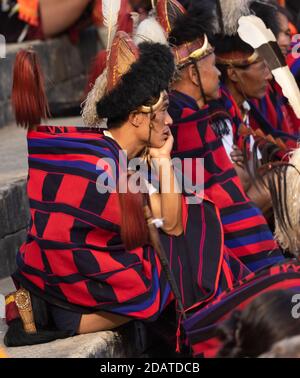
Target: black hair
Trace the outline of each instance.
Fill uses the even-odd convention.
[[[278,13],[283,13],[282,9],[281,9],[276,5],[259,2],[254,1],[251,5],[250,8],[252,12],[253,13],[258,17],[262,19],[265,24],[266,24],[267,28],[271,29],[275,36],[277,37],[281,30],[280,22],[279,20]]]
[[[286,338],[300,334],[300,318],[297,319],[292,316],[292,308],[293,306],[292,299],[294,292],[287,290],[277,290],[262,294],[257,297],[242,311],[235,311],[230,318],[230,319],[220,326],[217,331],[217,335],[223,344],[218,354],[218,357],[236,358],[241,357],[256,357],[270,350],[273,344]]]
[[[117,118],[112,117],[107,119],[107,127],[109,130],[114,129],[120,128],[124,123],[128,120],[129,114],[123,117]]]
[[[108,118],[110,125],[116,125],[127,119],[129,115],[132,111],[136,110],[141,106],[153,102],[154,99],[158,99],[162,91],[167,90],[174,73],[175,67],[173,55],[168,47],[158,43],[152,43],[146,42],[139,45],[140,54],[139,58],[131,67],[129,72],[123,76],[119,84],[109,93],[97,103],[97,111],[99,118]]]

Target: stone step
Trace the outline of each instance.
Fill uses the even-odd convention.
[[[11,348],[6,348],[5,351],[10,358],[122,358],[135,357],[138,352],[134,343],[134,333],[132,328],[130,325],[127,330],[120,332],[108,331],[76,336],[61,340],[56,340],[49,343],[39,345]],[[3,340],[7,327],[4,321],[0,321],[0,346],[3,345]]]
[[[300,358],[300,335],[298,335],[293,337],[282,340],[273,345],[269,352],[266,353],[260,356],[260,358]]]
[[[3,157],[0,165],[0,278],[9,276],[15,270],[15,255],[19,247],[25,238],[28,219],[28,202],[26,194],[27,156],[26,131],[11,125],[0,130],[0,156]],[[132,357],[138,355],[134,337],[135,333],[131,327],[122,332],[115,332],[111,331],[77,336],[63,340],[59,340],[46,344],[27,347],[11,348],[6,348],[7,356],[14,358],[73,358],[77,357],[88,358],[123,357]],[[0,319],[5,316],[4,295],[15,290],[11,278],[0,279]],[[52,125],[62,125],[83,126],[80,118],[54,119],[47,121]],[[3,339],[7,328],[4,322],[0,320],[0,346],[3,345]]]
[[[65,109],[66,105],[71,106],[79,105],[82,100],[85,86],[87,81],[88,73],[91,62],[101,47],[101,45],[96,28],[90,28],[81,33],[79,44],[72,44],[68,36],[63,36],[45,41],[33,41],[16,44],[8,44],[7,49],[6,58],[0,60],[0,127],[6,125],[13,120],[12,111],[10,102],[12,83],[12,75],[14,62],[16,54],[19,50],[32,46],[39,56],[45,77],[47,94],[51,108],[55,114],[61,109]]]
[[[122,327],[119,332],[111,331],[101,332],[85,335],[76,336],[62,340],[57,340],[46,344],[31,346],[12,348],[6,348],[7,355],[12,358],[90,358],[110,358],[133,357],[140,353],[135,343],[135,327],[138,325],[132,323],[127,326]],[[0,346],[2,346],[5,333],[7,329],[5,322],[5,295],[15,291],[15,287],[11,278],[8,278],[0,280]]]

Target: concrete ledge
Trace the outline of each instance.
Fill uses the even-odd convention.
[[[293,336],[295,337],[285,339],[273,345],[273,346],[269,352],[264,354],[259,357],[262,358],[300,358],[300,335],[296,336]]]
[[[7,355],[12,358],[120,358],[133,357],[135,352],[134,349],[126,336],[124,336],[119,333],[111,331],[103,332],[77,336],[62,340],[57,340],[50,343],[40,345],[14,348],[6,348]],[[6,330],[6,326],[3,321],[0,325],[0,345],[3,344],[3,340]]]

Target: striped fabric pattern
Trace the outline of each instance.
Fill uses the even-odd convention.
[[[234,99],[226,87],[223,84],[220,89],[220,98],[217,100],[210,101],[209,105],[210,107],[210,114],[213,120],[216,118],[230,119],[229,120],[232,127],[233,137],[233,143],[237,146],[242,150],[246,147],[249,155],[251,148],[250,139],[240,135],[239,130],[243,123],[242,116],[241,112]]]
[[[274,138],[281,138],[289,149],[297,148],[297,136],[293,133],[289,133],[292,124],[295,128],[299,121],[294,120],[295,116],[293,111],[285,102],[284,98],[279,93],[280,89],[275,85],[272,91],[272,97],[271,94],[271,86],[266,97],[263,100],[259,101],[254,100],[248,101],[251,107],[249,118],[250,125],[253,130],[257,130],[260,129],[266,135],[270,135]],[[224,106],[231,116],[234,127],[236,144],[241,148],[243,147],[244,137],[239,134],[239,128],[242,123],[242,116],[239,108],[233,97],[230,94],[225,85],[222,85],[222,101]],[[280,159],[285,155],[285,151],[277,154]],[[279,125],[281,119],[285,119],[285,123],[281,123],[281,127],[275,127]]]
[[[260,100],[253,100],[252,103],[254,110],[251,119],[251,121],[256,129],[258,126],[258,122],[264,124],[267,122],[276,130],[287,134],[282,137],[287,139],[291,136],[299,137],[300,129],[300,122],[297,118],[293,110],[283,95],[281,88],[274,82],[268,86],[267,93],[265,97]],[[262,116],[261,118],[258,117],[257,110]],[[295,138],[291,139],[295,141]]]
[[[107,159],[111,159],[117,166],[120,149],[116,142],[94,130],[71,127],[53,127],[47,126],[28,133],[29,168],[28,193],[30,203],[31,221],[26,242],[21,248],[17,257],[18,268],[13,277],[27,289],[51,303],[81,313],[94,312],[100,310],[108,311],[144,320],[155,320],[173,298],[170,288],[155,252],[151,246],[145,246],[132,251],[125,251],[120,236],[120,212],[117,194],[113,193],[100,194],[95,187],[98,176],[105,169],[109,178],[115,176]],[[183,199],[184,234],[178,237],[172,237],[161,232],[161,240],[168,256],[173,274],[181,293],[185,309],[197,303],[205,304],[214,299],[223,291],[233,287],[234,283],[249,274],[249,270],[234,253],[224,246],[224,236],[220,213],[212,201],[204,199],[202,203],[195,205],[187,205]],[[121,161],[122,169],[127,170],[127,165]],[[97,164],[100,170],[96,170]]]
[[[282,254],[273,238],[272,234],[268,227],[265,219],[258,208],[250,201],[244,192],[240,181],[233,166],[226,153],[221,140],[216,134],[210,125],[210,111],[208,107],[200,110],[193,99],[179,92],[172,92],[170,99],[170,105],[169,112],[173,120],[172,132],[175,140],[173,156],[181,159],[188,158],[204,158],[204,180],[205,194],[216,206],[220,212],[224,233],[224,240],[226,247],[252,271],[275,263],[282,260]]]
[[[106,170],[109,177],[114,176],[108,158],[118,166],[119,146],[112,140],[101,135],[94,130],[59,127],[41,127],[36,131],[31,131],[28,135],[29,167],[28,192],[31,216],[31,221],[26,242],[21,248],[17,257],[18,269],[14,276],[24,287],[54,304],[82,313],[105,310],[142,319],[156,319],[159,314],[172,299],[169,286],[161,270],[161,266],[153,249],[149,246],[126,252],[121,242],[119,226],[120,218],[118,197],[116,193],[101,194],[97,191],[96,182],[99,174]]]
[[[288,261],[251,274],[239,282],[230,290],[224,292],[214,301],[203,308],[199,309],[195,306],[189,310],[191,315],[183,324],[183,326],[188,342],[191,344],[194,357],[204,357],[211,358],[216,357],[221,345],[219,340],[215,336],[217,327],[229,318],[233,311],[238,310],[242,310],[253,300],[259,295],[263,293],[275,290],[293,290],[298,294],[300,287],[300,264],[294,261]]]

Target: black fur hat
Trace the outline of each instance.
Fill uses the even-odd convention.
[[[239,52],[245,54],[251,55],[254,53],[254,49],[249,45],[243,41],[242,41],[238,35],[233,36],[229,36],[217,35],[213,38],[212,44],[213,43],[215,50],[217,56],[222,55],[226,55],[235,52]]]
[[[205,34],[210,38],[212,34],[213,25],[215,18],[212,5],[210,0],[194,0],[190,5],[186,14],[181,15],[178,19],[169,35],[169,40],[170,44],[175,46],[179,46],[185,43],[195,41],[196,39],[203,38]]]
[[[121,80],[113,90],[105,95],[97,104],[97,111],[99,118],[108,118],[110,122],[115,122],[125,120],[132,111],[136,110],[143,105],[147,105],[152,99],[158,99],[162,91],[167,90],[175,68],[173,55],[168,47],[158,43],[145,42],[139,45],[139,59],[131,65],[130,70],[122,76]]]

